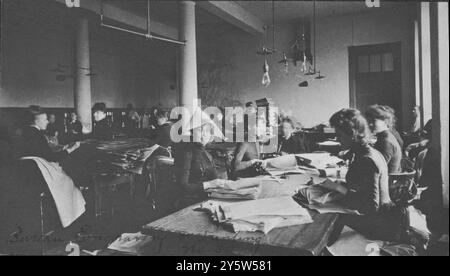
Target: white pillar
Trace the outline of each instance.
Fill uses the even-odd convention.
[[[441,165],[440,169],[441,173],[443,188],[443,200],[444,204],[448,209],[449,203],[449,108],[448,104],[449,100],[449,57],[448,2],[434,2],[430,3],[431,33],[431,53],[432,93],[432,101],[433,105],[432,109],[433,123],[432,146],[435,152],[439,153],[439,157]]]
[[[420,2],[419,21],[420,43],[420,62],[421,68],[420,75],[422,112],[423,112],[422,117],[424,125],[432,116],[432,111],[431,88],[431,61],[430,38],[430,3],[426,2]]]
[[[180,46],[179,65],[179,74],[180,96],[180,106],[192,106],[194,100],[198,99],[197,74],[196,42],[195,5],[195,1],[180,1],[179,4],[180,19],[179,24],[179,40],[186,41],[186,46]]]
[[[74,72],[75,76],[74,81],[74,98],[75,108],[83,127],[83,133],[88,133],[92,131],[91,99],[91,85],[90,71],[82,68],[90,68],[89,30],[89,21],[86,19],[77,19],[76,30],[75,53],[75,65]]]

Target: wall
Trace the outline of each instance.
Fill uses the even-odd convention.
[[[244,103],[249,100],[253,100],[270,96],[280,108],[291,114],[308,127],[321,122],[326,122],[332,113],[349,105],[348,46],[352,46],[402,41],[402,84],[403,116],[407,118],[414,103],[414,30],[415,4],[411,4],[411,9],[400,11],[396,10],[390,11],[366,12],[354,16],[350,15],[335,16],[319,19],[317,29],[317,47],[318,68],[326,78],[319,81],[300,73],[300,68],[290,65],[288,74],[284,73],[284,67],[277,62],[281,59],[281,54],[271,55],[268,59],[272,83],[268,88],[261,85],[263,58],[254,52],[262,46],[261,41],[237,29],[217,25],[201,26],[199,30],[199,70],[200,94],[204,103],[217,104]],[[277,24],[276,41],[276,49],[287,52],[292,44],[295,30],[293,23]],[[303,80],[308,80],[310,84],[307,88],[298,88],[298,83]],[[354,32],[352,39],[352,24]]]
[[[27,5],[14,4],[9,0],[7,7],[7,16],[3,20],[2,53],[3,65],[2,89],[0,95],[0,107],[25,107],[31,104],[35,104],[47,107],[73,107],[73,79],[69,78],[62,82],[55,79],[57,73],[50,71],[59,63],[68,65],[72,63],[73,57],[73,30],[72,25],[77,14],[71,13],[63,5],[55,6],[48,4],[27,6],[32,1],[26,1]],[[102,101],[112,108],[120,108],[125,106],[129,101],[138,107],[152,106],[160,103],[165,107],[175,106],[177,101],[176,84],[176,73],[175,66],[176,50],[173,46],[151,41],[146,41],[142,38],[99,27],[97,18],[90,18],[91,66],[97,75],[92,78],[92,102]]]

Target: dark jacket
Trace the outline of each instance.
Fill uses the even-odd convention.
[[[102,121],[95,122],[94,126],[93,131],[89,137],[89,138],[101,140],[112,140],[113,136],[113,132],[111,128],[108,124],[106,117],[105,119],[101,120]]]
[[[156,132],[155,143],[163,147],[168,147],[172,144],[172,140],[170,134],[171,129],[172,125],[171,123],[167,123],[163,125],[158,127]]]
[[[203,182],[213,180],[218,178],[213,159],[202,144],[198,143],[189,143],[181,142],[174,145],[174,150],[173,152],[177,183],[182,190],[184,196],[190,196],[199,198],[199,200],[206,198],[206,194],[203,191]]]
[[[365,146],[362,146],[352,149],[354,156],[346,176],[346,182],[351,191],[348,193],[347,200],[348,205],[362,213],[367,214],[378,212],[383,205],[391,206],[392,204],[389,194],[389,177],[386,162],[381,154],[369,145]]]
[[[49,123],[45,132],[46,132],[47,135],[52,137],[56,136],[56,133],[62,134],[60,128],[57,124],[58,123]]]
[[[401,171],[402,148],[393,134],[388,130],[386,130],[377,134],[377,141],[374,146],[384,157],[387,163],[388,167],[388,173],[400,173]]]
[[[34,127],[30,126],[23,127],[22,137],[20,145],[19,153],[19,157],[32,156],[39,157],[51,162],[60,162],[68,156],[68,152],[66,151],[55,152],[51,149],[45,136],[43,132]]]
[[[82,125],[80,121],[77,120],[73,122],[69,122],[68,126],[68,130],[69,134],[82,134]]]
[[[293,133],[290,138],[286,139],[284,137],[280,137],[280,147],[279,152],[283,152],[289,154],[296,154],[303,153],[307,152],[305,140],[303,136],[304,135],[302,135],[298,133]]]
[[[396,139],[399,144],[401,149],[403,149],[404,145],[404,141],[401,136],[399,132],[394,128],[393,129],[392,127],[391,132]]]

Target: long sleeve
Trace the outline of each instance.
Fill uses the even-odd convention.
[[[44,135],[37,130],[30,128],[25,130],[23,134],[23,152],[21,153],[21,157],[28,156],[34,156],[39,157],[51,162],[60,162],[68,156],[68,152],[64,150],[65,151],[54,152],[50,147]]]
[[[385,132],[387,133],[382,133],[378,135],[377,140],[375,147],[383,156],[388,166],[388,173],[397,173],[401,172],[401,168],[402,150],[400,145],[394,135],[389,132]]]
[[[380,207],[380,173],[373,161],[368,158],[363,158],[358,161],[359,163],[357,167],[351,168],[356,171],[349,173],[353,174],[348,180],[350,190],[346,197],[346,201],[350,208],[355,209],[364,214],[370,214],[378,211]]]
[[[383,139],[384,140],[377,141],[376,145],[375,143],[375,148],[382,154],[388,164],[392,159],[394,155],[394,149],[392,145],[387,140]]]

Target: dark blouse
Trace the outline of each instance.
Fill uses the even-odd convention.
[[[106,117],[105,119],[99,121],[94,124],[94,126],[93,131],[89,137],[89,138],[101,140],[111,140],[113,137],[113,132],[111,128],[108,124]]]
[[[388,167],[388,173],[401,173],[401,168],[402,150],[400,145],[397,140],[392,133],[388,130],[386,130],[377,134],[377,141],[374,146],[384,157],[387,163]]]
[[[76,120],[77,121],[71,122],[68,125],[68,132],[71,134],[81,134],[82,132],[82,125],[80,121]]]
[[[280,137],[280,148],[279,153],[283,152],[289,154],[296,154],[303,153],[307,152],[306,147],[306,145],[304,137],[300,134],[294,133],[296,134],[292,134],[290,138],[286,139],[284,137]]]
[[[358,210],[362,215],[342,215],[339,219],[335,227],[335,232],[339,234],[345,224],[346,225],[370,239],[397,242],[403,241],[406,234],[407,216],[404,208],[394,205],[391,200],[389,194],[389,190],[388,171],[386,163],[381,153],[369,146],[359,146],[352,150],[354,157],[347,174],[346,179],[349,190],[344,200],[348,207]]]
[[[404,145],[404,142],[399,132],[394,128],[390,130],[392,131],[391,132],[396,139],[399,144],[401,149],[403,149]]]
[[[206,195],[203,191],[203,182],[213,180],[218,178],[213,159],[202,144],[198,143],[188,143],[182,142],[174,145],[174,151],[173,151],[177,182],[183,190],[184,195],[198,197],[201,199],[206,197]]]
[[[392,204],[389,194],[389,177],[386,163],[382,155],[372,147],[367,145],[368,146],[361,146],[351,150],[354,154],[353,160],[350,165],[346,178],[347,185],[350,191],[347,195],[346,200],[347,204],[352,208],[357,210],[362,213],[367,214],[373,213],[379,211],[382,206],[391,206]]]
[[[172,144],[172,140],[170,134],[171,129],[172,125],[171,123],[167,123],[159,127],[158,125],[158,127],[156,131],[155,144],[157,144],[163,147],[168,147]]]

